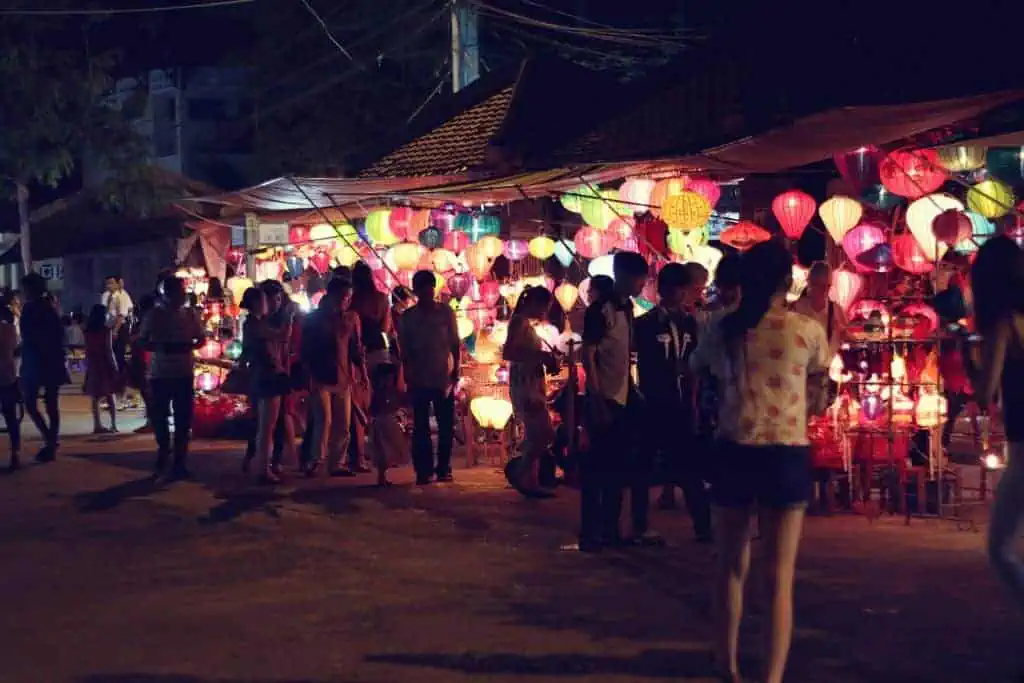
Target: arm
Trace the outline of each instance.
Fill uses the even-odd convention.
[[[510,362],[539,363],[545,362],[550,354],[538,348],[531,342],[529,332],[529,322],[521,316],[514,316],[509,324],[507,340],[503,348],[503,359]]]

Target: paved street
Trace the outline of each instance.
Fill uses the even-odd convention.
[[[146,478],[152,450],[148,436],[69,437],[61,460],[0,479],[0,605],[0,681],[7,683],[365,683],[489,681],[709,681],[706,590],[711,552],[693,543],[683,514],[655,512],[655,525],[671,539],[670,548],[588,556],[560,553],[557,546],[572,537],[575,497],[568,493],[553,501],[524,501],[506,489],[493,466],[457,472],[457,484],[421,490],[410,486],[407,471],[396,476],[401,485],[380,493],[366,480],[300,482],[277,493],[256,489],[238,473],[238,444],[200,443],[193,462],[200,481],[154,490]],[[946,522],[886,519],[870,524],[864,518],[844,515],[810,520],[800,564],[796,635],[789,681],[843,683],[994,682],[1024,668],[1019,646],[1024,622],[999,591],[985,563],[982,534]],[[68,433],[83,433],[89,425],[81,397],[69,395]],[[753,614],[745,634],[753,662],[757,656],[759,591],[752,588]]]

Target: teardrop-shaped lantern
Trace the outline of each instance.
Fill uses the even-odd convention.
[[[866,222],[860,224],[848,232],[842,240],[842,247],[848,258],[855,263],[860,255],[876,246],[886,242],[885,230],[877,224]],[[858,265],[858,271],[863,267]],[[872,268],[865,268],[866,271]]]
[[[853,191],[860,193],[880,182],[879,172],[884,153],[877,148],[868,146],[845,153],[834,155],[833,160],[842,178]]]
[[[864,281],[863,277],[856,273],[843,269],[838,269],[833,273],[832,282],[829,294],[830,299],[846,311],[859,295],[863,287]]]
[[[572,310],[579,296],[579,291],[577,287],[568,282],[564,282],[556,288],[554,295],[559,304],[566,313]]]
[[[420,244],[428,249],[435,249],[442,246],[444,239],[442,232],[437,227],[430,226],[419,232],[417,239]]]
[[[792,240],[799,239],[814,215],[817,204],[813,197],[805,192],[798,190],[791,190],[777,195],[772,203],[772,211],[787,237]]]
[[[857,268],[873,272],[888,272],[893,269],[894,261],[892,247],[887,243],[882,242],[872,247],[858,255],[854,262]]]
[[[500,290],[500,286],[497,281],[489,279],[479,282],[479,300],[489,308],[493,308],[501,297]]]
[[[844,236],[857,225],[863,214],[863,209],[858,201],[848,196],[838,195],[824,201],[817,211],[833,240],[837,243],[841,243]]]
[[[511,262],[517,262],[523,259],[529,255],[529,247],[526,241],[519,239],[511,239],[504,244],[504,256]]]
[[[454,273],[447,280],[447,286],[454,299],[460,300],[468,294],[473,283],[472,275],[466,273]]]
[[[905,218],[908,227],[926,256],[931,261],[936,262],[942,259],[949,246],[936,240],[932,227],[934,221],[943,211],[950,210],[963,211],[963,204],[956,198],[947,194],[937,193],[920,198],[911,203],[907,210]]]
[[[493,263],[493,259],[488,257],[486,253],[475,245],[471,245],[466,250],[464,257],[467,267],[476,279],[481,280],[485,278],[490,272]]]
[[[492,260],[503,254],[504,250],[504,243],[499,237],[490,234],[483,237],[475,244],[486,256]]]
[[[972,225],[971,236],[954,245],[954,250],[962,254],[969,254],[977,251],[977,249],[995,233],[996,227],[994,223],[983,216],[972,211],[966,212],[966,214]]]
[[[415,270],[418,266],[423,248],[420,244],[412,242],[401,242],[389,248],[385,258],[386,262],[397,270]]]

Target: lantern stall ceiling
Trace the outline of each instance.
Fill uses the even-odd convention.
[[[985,165],[987,148],[982,146],[968,145],[947,145],[936,150],[939,162],[945,169],[951,172],[961,172],[977,170]]]
[[[711,205],[705,197],[695,192],[685,190],[679,193],[671,195],[666,198],[661,211],[662,218],[670,228],[689,230],[700,228],[707,222],[711,214]]]
[[[1001,217],[1012,211],[1016,200],[1013,190],[1010,186],[997,180],[991,178],[971,187],[967,194],[967,204],[970,209],[986,218],[993,219]]]
[[[772,211],[787,237],[792,240],[799,239],[814,215],[817,204],[813,197],[805,192],[798,190],[791,190],[777,195],[772,203]]]
[[[932,149],[920,149],[909,151],[895,151],[886,156],[880,167],[880,174],[883,185],[890,191],[901,196],[911,198],[919,198],[934,192],[940,188],[947,179],[947,173],[940,163],[938,153]]]
[[[941,193],[926,196],[912,202],[908,208],[905,216],[906,224],[917,241],[923,252],[931,261],[936,262],[942,259],[949,247],[936,239],[932,226],[934,221],[943,211],[952,210],[962,211],[964,207],[960,201],[951,195]]]
[[[748,250],[757,244],[771,240],[771,234],[766,230],[760,226],[748,221],[741,221],[722,232],[719,239],[722,243],[733,247],[742,252]]]
[[[543,235],[534,238],[530,241],[528,246],[529,252],[533,257],[543,261],[549,258],[554,254],[555,246],[555,242],[549,237]]]
[[[818,211],[821,218],[833,240],[837,243],[841,243],[845,235],[858,224],[863,214],[863,208],[857,200],[844,195],[837,195],[823,202]]]

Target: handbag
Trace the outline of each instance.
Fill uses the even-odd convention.
[[[248,395],[252,389],[252,373],[248,366],[238,364],[231,368],[221,386],[221,392],[225,394],[244,395]]]

